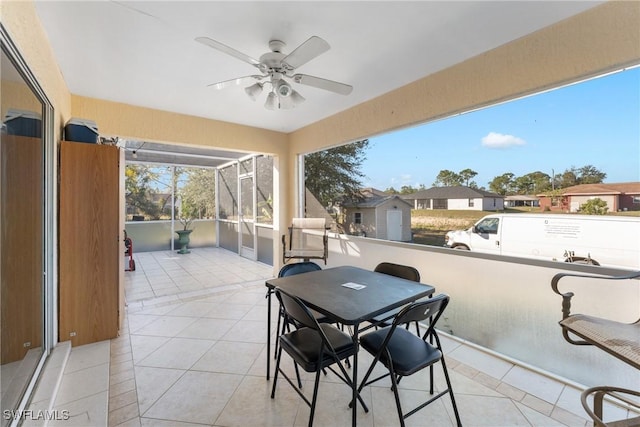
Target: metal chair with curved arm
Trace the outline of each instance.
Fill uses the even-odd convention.
[[[559,323],[565,340],[574,345],[593,345],[635,368],[640,370],[640,319],[632,323],[625,323],[583,314],[571,314],[571,299],[575,294],[571,292],[562,293],[559,289],[559,281],[564,277],[576,277],[586,279],[617,280],[640,279],[640,271],[626,275],[618,276],[605,276],[564,273],[557,274],[552,278],[551,285],[553,291],[562,297],[562,319]],[[608,386],[597,386],[585,390],[581,396],[581,402],[586,412],[592,419],[595,427],[623,427],[640,426],[640,417],[608,422],[603,422],[603,401],[605,397],[612,398],[636,410],[640,410],[640,403],[625,396],[640,396],[640,391]],[[589,404],[590,396],[593,396],[593,410]]]

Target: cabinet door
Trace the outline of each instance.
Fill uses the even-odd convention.
[[[60,285],[59,300],[60,304],[59,341],[71,340],[73,346],[114,338],[118,335],[119,299],[119,259],[124,255],[119,252],[119,155],[118,147],[83,143],[62,142],[60,156]]]

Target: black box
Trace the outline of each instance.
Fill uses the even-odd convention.
[[[3,125],[6,129],[7,134],[27,137],[40,138],[42,137],[42,128],[41,115],[35,112],[11,109],[6,112]]]
[[[95,122],[90,120],[84,119],[73,118],[68,121],[65,127],[65,140],[67,141],[91,143],[98,143],[98,128]]]

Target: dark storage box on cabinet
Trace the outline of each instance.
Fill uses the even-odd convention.
[[[66,123],[65,130],[65,140],[74,142],[97,143],[98,141],[98,129],[96,123],[90,120],[73,118]]]
[[[11,109],[6,112],[3,125],[6,127],[7,134],[21,136],[37,138],[41,138],[42,134],[42,128],[41,115],[35,112]]]

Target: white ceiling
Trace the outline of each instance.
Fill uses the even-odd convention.
[[[591,1],[351,1],[290,2],[142,1],[37,1],[36,7],[70,91],[75,94],[286,132],[295,130],[547,26],[602,3]],[[257,73],[251,65],[194,41],[199,36],[210,37],[256,59],[269,50],[268,40],[278,39],[287,43],[283,53],[288,53],[313,35],[322,37],[332,48],[295,71],[353,85],[353,93],[345,96],[307,86],[293,85],[307,100],[295,109],[270,111],[264,108],[265,93],[255,102],[250,100],[240,85],[218,91],[206,85]]]

